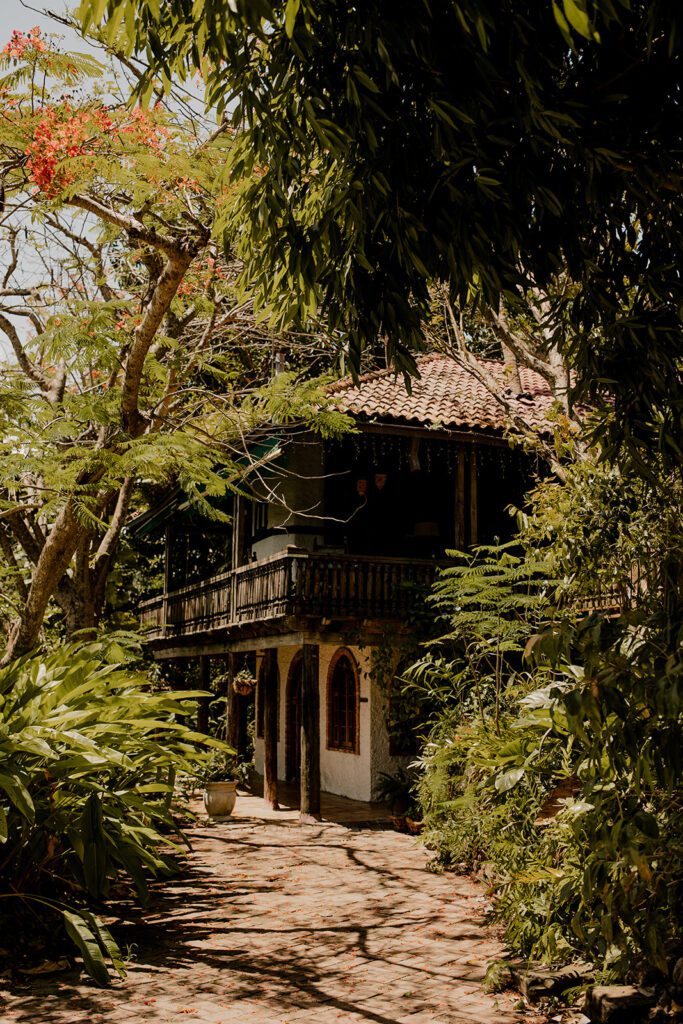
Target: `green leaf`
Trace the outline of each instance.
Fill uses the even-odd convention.
[[[380,94],[380,89],[372,79],[362,68],[355,64],[352,69],[355,79],[369,91],[375,94]]]
[[[285,11],[285,32],[288,38],[292,38],[294,30],[296,19],[300,6],[300,0],[287,0]]]
[[[113,967],[121,978],[125,977],[127,973],[120,949],[110,932],[97,916],[88,911],[80,911],[81,915],[89,926],[92,932],[97,939],[102,950],[109,958]]]
[[[109,983],[110,977],[98,939],[86,922],[82,915],[64,909],[62,912],[66,927],[66,931],[81,953],[86,971],[98,985],[105,986]]]
[[[561,9],[557,0],[553,0],[553,14],[566,42],[571,46],[571,30],[570,25]]]
[[[11,776],[3,772],[0,772],[0,786],[6,793],[13,804],[26,820],[33,823],[35,816],[35,808],[30,793],[18,775]]]
[[[106,894],[106,886],[108,859],[106,846],[103,840],[85,842],[83,854],[83,868],[86,885],[89,893],[96,898]]]
[[[495,783],[496,790],[500,793],[504,793],[510,790],[518,784],[525,774],[525,768],[521,767],[517,767],[496,778]]]
[[[571,26],[582,36],[587,39],[592,39],[599,42],[599,34],[595,29],[585,7],[585,0],[563,0],[564,13]]]

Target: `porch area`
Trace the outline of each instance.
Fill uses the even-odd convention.
[[[374,828],[392,828],[392,820],[388,807],[382,803],[360,801],[326,792],[322,790],[320,794],[320,818],[322,822],[333,823],[351,827],[368,826]],[[296,783],[278,782],[278,796],[279,810],[273,810],[269,802],[264,799],[264,779],[255,775],[255,784],[249,793],[240,791],[236,812],[237,816],[251,816],[280,821],[296,821],[300,820],[301,800],[300,787]]]

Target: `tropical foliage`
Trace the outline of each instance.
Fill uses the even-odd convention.
[[[683,335],[680,60],[683,19],[668,0],[339,4],[330,0],[81,0],[79,23],[122,59],[112,79],[99,88],[102,66],[87,57],[62,54],[37,32],[15,33],[3,52],[2,233],[7,268],[0,287],[0,327],[13,352],[0,391],[0,542],[8,666],[0,676],[4,856],[0,868],[5,905],[39,899],[61,916],[98,981],[121,957],[88,908],[124,882],[144,898],[147,879],[169,871],[175,826],[169,807],[175,769],[197,777],[196,738],[181,726],[185,697],[160,694],[123,668],[111,643],[14,660],[37,643],[49,607],[59,606],[67,632],[98,624],[124,521],[144,489],[177,477],[197,506],[217,516],[210,499],[239,484],[245,433],[262,421],[334,434],[346,425],[326,408],[317,384],[286,375],[257,395],[277,331],[295,325],[304,367],[322,346],[313,322],[320,314],[354,371],[366,346],[382,345],[388,361],[409,375],[424,343],[445,348],[478,375],[470,353],[492,340],[508,364],[511,387],[501,402],[510,414],[521,391],[516,359],[542,373],[558,399],[555,438],[524,435],[556,473],[530,496],[516,544],[480,550],[440,576],[430,605],[444,628],[412,671],[409,686],[431,723],[419,787],[428,840],[441,862],[483,869],[496,894],[495,911],[517,951],[549,960],[589,959],[610,977],[666,976],[682,951],[683,817],[680,794],[683,637],[681,438]],[[164,102],[174,83],[198,72],[220,119],[215,132],[188,110]],[[384,786],[413,790],[407,775]]]
[[[176,773],[198,774],[210,763],[209,746],[223,746],[197,735],[181,722],[193,711],[195,693],[154,690],[145,675],[136,668],[129,637],[113,635],[108,640],[61,647],[46,655],[25,656],[0,671],[0,919],[20,949],[30,941],[34,957],[37,944],[52,959],[64,950],[67,937],[76,944],[91,975],[102,985],[109,979],[106,959],[119,974],[124,970],[121,956],[111,935],[93,913],[114,896],[131,895],[145,903],[150,880],[172,875],[186,846],[171,805]]]
[[[482,550],[461,568],[442,575],[435,600],[448,623],[448,633],[414,673],[414,687],[440,705],[424,755],[420,786],[429,842],[442,862],[484,869],[496,892],[495,914],[504,924],[511,947],[526,955],[552,961],[586,958],[611,977],[667,976],[681,952],[683,938],[678,908],[683,897],[683,840],[680,785],[682,705],[680,611],[680,482],[663,472],[646,484],[605,467],[581,464],[572,469],[566,484],[546,483],[538,488],[522,525],[518,552]],[[602,608],[590,612],[586,600],[602,594]]]
[[[256,323],[251,307],[235,298],[236,263],[220,253],[215,238],[217,216],[233,200],[214,172],[231,145],[228,131],[211,134],[184,106],[129,107],[129,85],[118,65],[64,52],[37,31],[15,34],[0,56],[4,115],[0,129],[3,215],[0,238],[4,267],[0,289],[0,329],[8,346],[0,386],[0,569],[4,583],[0,615],[9,637],[4,659],[22,654],[36,644],[46,616],[57,607],[66,633],[96,626],[101,618],[110,574],[127,517],[153,489],[178,482],[207,516],[219,516],[211,500],[238,486],[250,463],[243,438],[265,421],[298,419],[321,431],[343,429],[343,419],[330,415],[315,384],[295,389],[292,376],[281,379],[274,393],[261,390],[269,377],[274,346],[290,355],[291,371],[304,364],[307,376],[316,372],[325,340],[310,325],[305,333],[278,339]]]
[[[139,62],[142,92],[150,95],[154,83],[203,74],[208,104],[218,106],[237,131],[228,164],[236,196],[246,283],[280,324],[320,306],[345,335],[356,363],[364,341],[383,335],[400,368],[411,368],[410,350],[421,344],[432,284],[443,282],[453,297],[467,303],[473,288],[495,313],[501,297],[524,304],[529,289],[546,289],[558,273],[566,273],[566,285],[546,320],[551,332],[561,310],[569,311],[574,329],[563,340],[583,394],[604,402],[600,428],[614,449],[625,447],[637,459],[642,445],[661,446],[674,461],[680,457],[682,283],[676,267],[683,233],[680,205],[682,115],[679,88],[683,14],[667,0],[540,0],[473,0],[358,4],[322,0],[212,0],[196,5],[180,0],[81,0],[81,23]]]

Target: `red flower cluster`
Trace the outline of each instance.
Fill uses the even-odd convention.
[[[74,176],[65,168],[59,168],[59,164],[66,159],[81,156],[95,151],[98,145],[97,136],[111,131],[113,124],[105,108],[97,108],[87,111],[72,112],[67,103],[60,108],[46,108],[41,119],[35,128],[33,140],[25,152],[29,158],[27,168],[30,176],[40,190],[52,196],[68,185]]]
[[[121,132],[132,136],[134,141],[154,150],[160,150],[170,133],[166,128],[155,123],[148,113],[140,107],[136,107],[132,112],[129,122],[121,127]]]
[[[208,257],[206,260],[206,265],[210,273],[218,279],[223,279],[227,276],[222,268],[213,257]]]
[[[73,111],[67,102],[59,107],[46,107],[34,131],[33,139],[25,151],[28,158],[27,168],[29,175],[40,191],[52,197],[69,185],[75,176],[63,163],[67,159],[94,155],[100,148],[104,138],[127,135],[132,137],[132,141],[149,149],[160,151],[170,133],[164,126],[156,124],[150,116],[140,108],[136,108],[123,123],[113,121],[107,109],[103,107],[82,111]]]
[[[23,57],[28,53],[36,53],[45,52],[47,48],[41,36],[41,30],[37,25],[25,35],[18,30],[14,30],[10,40],[4,47],[2,52],[11,58],[19,59]]]

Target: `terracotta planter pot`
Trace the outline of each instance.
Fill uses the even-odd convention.
[[[237,781],[216,781],[207,783],[203,797],[205,808],[209,817],[218,819],[230,816],[235,806]]]

